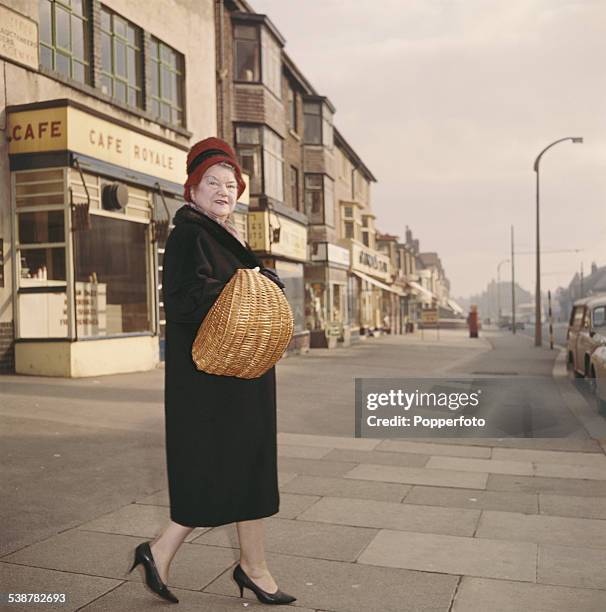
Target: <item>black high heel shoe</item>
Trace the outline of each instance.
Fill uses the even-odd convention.
[[[161,579],[158,571],[148,542],[144,542],[136,547],[135,552],[134,562],[128,573],[131,573],[138,564],[143,564],[145,571],[146,584],[152,591],[164,599],[174,603],[179,603],[178,598],[168,589],[166,585]]]
[[[251,580],[241,567],[239,563],[234,569],[233,573],[233,577],[240,589],[240,597],[243,597],[243,591],[245,587],[253,591],[260,602],[267,604],[287,604],[297,600],[297,598],[278,589],[275,593],[269,593],[263,590]]]

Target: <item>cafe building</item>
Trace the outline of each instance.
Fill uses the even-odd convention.
[[[161,294],[162,253],[173,214],[181,206],[187,151],[191,143],[216,132],[213,2],[184,1],[161,17],[143,9],[146,3],[136,0],[98,2],[46,0],[16,3],[0,0],[0,15],[5,35],[0,44],[0,59],[7,84],[5,141],[0,152],[0,254],[0,370],[22,374],[75,377],[150,370],[162,360],[164,324]],[[238,224],[246,226],[246,204],[238,205]],[[196,36],[183,35],[183,24],[194,21]],[[188,62],[195,56],[195,78],[189,78]],[[191,113],[189,99],[206,100]]]

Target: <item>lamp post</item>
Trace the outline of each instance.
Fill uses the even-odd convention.
[[[501,311],[500,288],[500,271],[501,265],[509,262],[509,259],[504,259],[498,263],[497,268],[497,304],[498,310],[497,325],[498,327],[501,317]]]
[[[534,163],[534,170],[536,174],[536,276],[535,299],[535,346],[542,346],[542,327],[541,304],[540,258],[540,225],[539,206],[540,202],[539,187],[539,166],[541,158],[547,150],[559,143],[570,140],[574,143],[583,143],[583,137],[566,137],[555,141],[542,150],[537,157]]]

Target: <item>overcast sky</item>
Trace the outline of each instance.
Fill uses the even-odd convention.
[[[546,153],[541,162],[541,243],[545,251],[580,249],[584,251],[542,255],[543,290],[567,284],[583,261],[586,274],[592,261],[606,266],[606,1],[595,0],[250,0],[256,12],[267,14],[287,40],[285,49],[320,94],[328,96],[336,107],[335,124],[378,179],[371,192],[379,230],[403,235],[407,224],[420,241],[421,251],[438,251],[455,297],[482,291],[496,275],[497,262],[509,257],[510,225],[515,226],[516,252],[535,251],[535,186],[534,159],[543,148],[558,138],[583,135],[585,144],[561,143]],[[534,255],[516,255],[516,278],[525,289],[534,289]],[[502,265],[502,280],[510,280],[509,266]]]

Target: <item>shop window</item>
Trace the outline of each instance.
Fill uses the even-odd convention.
[[[234,28],[234,77],[236,81],[258,82],[260,80],[259,69],[260,48],[259,41],[259,29],[255,26],[237,24]]]
[[[177,126],[185,126],[184,90],[185,86],[185,77],[184,56],[161,41],[152,36],[150,43],[149,64],[151,112],[155,117]]]
[[[142,59],[142,33],[141,29],[104,6],[101,6],[101,89],[104,93],[125,104],[135,107],[143,108],[142,90],[143,84]]]
[[[82,83],[90,83],[90,65],[89,0],[39,0],[39,33],[40,65]]]
[[[298,169],[294,166],[290,166],[290,183],[291,201],[291,205],[294,209],[299,210],[299,174]]]
[[[148,224],[92,214],[91,219],[91,229],[78,233],[75,243],[76,293],[80,303],[77,308],[78,327],[85,330],[84,336],[98,336],[151,331],[151,311],[149,297]]]

